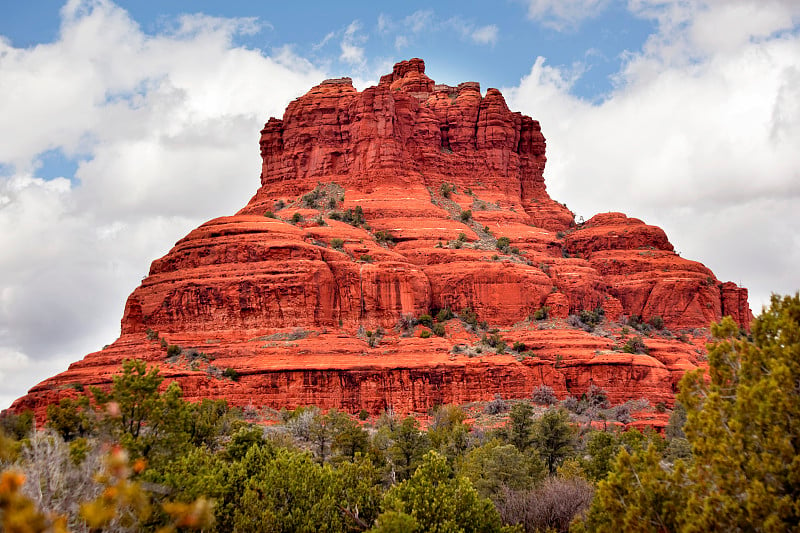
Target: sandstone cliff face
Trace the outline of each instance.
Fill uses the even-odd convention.
[[[699,330],[728,313],[746,330],[751,316],[746,289],[718,281],[704,265],[678,257],[663,230],[619,213],[604,213],[576,226],[572,212],[549,197],[544,184],[545,141],[537,121],[509,110],[500,92],[469,81],[456,87],[437,85],[425,75],[422,59],[400,62],[377,85],[358,93],[347,78],[325,81],[289,105],[282,119],[269,119],[261,133],[261,188],[238,214],[203,223],[152,264],[149,275],[127,300],[120,340],[72,365],[69,370],[34,387],[14,408],[35,408],[40,415],[47,404],[73,393],[70,384],[106,386],[124,358],[141,357],[161,366],[165,376],[179,380],[188,399],[225,397],[235,404],[278,407],[316,404],[326,408],[414,411],[440,403],[529,396],[535,385],[548,384],[561,396],[582,394],[592,384],[605,388],[613,402],[645,396],[653,403],[671,403],[681,374],[702,364],[704,336]],[[674,334],[658,333],[646,339],[649,355],[620,352],[627,337],[617,322],[632,317],[645,321],[661,319]],[[444,337],[419,338],[425,326],[405,327],[410,318],[444,307],[463,314],[443,323]],[[592,334],[575,327],[571,314],[602,308],[606,322]],[[169,360],[153,332],[184,349],[181,358]],[[499,354],[481,338],[495,336],[518,350]],[[231,367],[240,374],[238,383],[221,377],[220,369]]]
[[[509,110],[501,93],[492,88],[482,97],[478,83],[465,83],[455,87],[436,85],[425,74],[422,60],[414,59],[396,64],[392,74],[383,77],[379,85],[357,93],[348,78],[325,81],[289,105],[282,120],[270,119],[261,132],[262,186],[246,208],[239,213],[262,213],[272,209],[276,200],[289,201],[313,189],[320,182],[333,182],[366,196],[352,201],[361,205],[370,220],[418,211],[431,212],[429,189],[437,191],[444,182],[463,190],[472,189],[480,198],[520,212],[510,218],[553,230],[567,229],[572,224],[573,214],[549,198],[544,186],[545,141],[537,121]],[[410,196],[392,194],[407,189]],[[393,207],[387,213],[383,208],[387,201]]]

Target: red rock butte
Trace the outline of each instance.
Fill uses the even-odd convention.
[[[12,409],[34,409],[41,418],[47,405],[88,386],[108,386],[123,359],[137,357],[159,366],[165,377],[178,380],[187,399],[225,398],[234,405],[277,408],[313,404],[326,408],[377,412],[390,406],[398,412],[423,411],[434,405],[530,396],[537,385],[550,385],[559,397],[582,395],[592,383],[606,390],[612,402],[642,398],[671,405],[681,374],[704,364],[705,327],[728,314],[747,330],[751,316],[746,289],[720,282],[706,266],[677,255],[662,229],[618,213],[604,213],[578,225],[567,207],[549,198],[544,182],[545,140],[537,120],[510,110],[497,88],[482,94],[478,82],[439,86],[426,75],[422,59],[399,62],[377,85],[358,92],[348,78],[327,80],[289,104],[282,119],[270,118],[261,132],[262,184],[248,204],[235,215],[211,220],[189,233],[163,257],[153,262],[148,276],[127,300],[118,340],[32,388]],[[621,352],[626,337],[618,322],[632,316],[662,321],[668,330],[645,338],[648,355]],[[567,316],[600,308],[605,314],[604,326],[590,333]],[[413,319],[437,309],[451,309],[457,316],[441,322],[434,335]],[[498,338],[509,348],[496,354]]]

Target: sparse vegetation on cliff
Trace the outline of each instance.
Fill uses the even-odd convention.
[[[328,215],[331,219],[344,222],[357,227],[365,225],[365,220],[363,210],[361,206],[356,206],[355,209],[347,209],[345,212],[333,211]]]
[[[641,336],[634,336],[629,338],[623,346],[622,351],[626,353],[639,354],[647,354],[648,352],[647,346]]]
[[[452,193],[456,191],[456,187],[449,183],[442,183],[440,187],[440,193],[443,197],[448,199],[450,198]]]

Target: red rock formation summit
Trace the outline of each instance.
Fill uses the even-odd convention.
[[[271,118],[261,132],[261,188],[238,214],[209,221],[187,235],[151,266],[149,275],[127,300],[119,340],[35,387],[12,408],[35,408],[40,415],[46,405],[74,392],[74,385],[107,385],[124,358],[139,357],[161,366],[163,375],[179,380],[187,398],[225,397],[234,404],[277,407],[307,404],[376,412],[391,405],[397,411],[422,411],[434,404],[529,396],[535,386],[548,383],[561,396],[582,394],[591,383],[606,389],[614,402],[644,396],[652,402],[671,403],[681,373],[702,364],[704,338],[694,331],[729,313],[746,329],[751,315],[745,289],[720,281],[702,264],[679,257],[661,229],[618,213],[603,213],[577,225],[572,212],[549,197],[544,184],[545,142],[538,121],[509,109],[497,88],[482,94],[476,82],[439,86],[426,76],[422,59],[400,62],[377,85],[358,92],[348,78],[325,81],[289,105],[282,119]],[[661,333],[645,339],[649,355],[621,352],[625,339],[616,322],[631,316],[662,321],[675,336]],[[462,316],[444,321],[442,334],[424,338],[427,326],[405,327],[412,318],[445,307]],[[567,315],[602,308],[605,325],[591,333],[570,325]],[[501,354],[480,339],[501,338],[511,350]],[[161,338],[184,349],[180,357],[168,358]],[[235,368],[240,380],[225,379],[220,369]],[[550,311],[546,321],[531,318],[543,307]]]

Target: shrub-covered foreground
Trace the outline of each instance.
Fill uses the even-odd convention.
[[[571,414],[544,390],[532,391],[533,402],[496,399],[486,410],[503,422],[488,432],[465,424],[465,412],[455,405],[435,408],[425,429],[413,418],[399,418],[388,412],[363,423],[348,414],[307,407],[283,413],[277,425],[254,424],[252,413],[230,408],[224,401],[183,402],[178,384],[164,385],[158,371],[136,360],[126,361],[110,392],[94,391],[49,408],[47,429],[32,433],[30,414],[3,417],[0,435],[0,529],[10,532],[69,531],[439,531],[670,531],[797,530],[800,514],[800,296],[780,298],[753,324],[752,341],[743,337],[729,318],[714,326],[707,380],[697,373],[687,375],[665,436],[631,430],[593,430],[592,419]],[[590,389],[572,410],[593,412],[607,404],[603,390]]]

